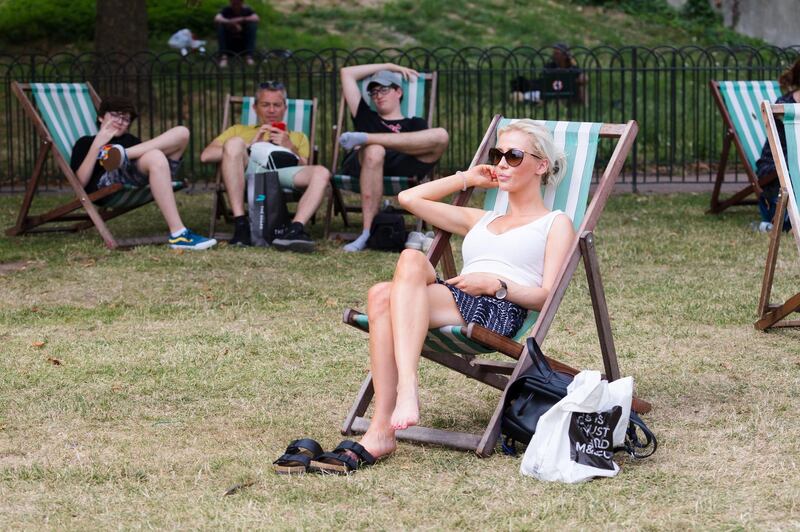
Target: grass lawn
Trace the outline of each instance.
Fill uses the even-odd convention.
[[[794,415],[800,408],[800,330],[754,331],[753,324],[768,240],[746,228],[756,211],[742,208],[718,217],[704,216],[708,195],[625,196],[612,196],[597,232],[597,243],[622,373],[634,376],[638,394],[655,405],[645,419],[661,441],[657,455],[641,463],[625,462],[618,478],[572,486],[543,483],[518,475],[520,459],[497,454],[482,460],[469,453],[401,443],[395,457],[347,478],[310,475],[288,478],[272,474],[271,463],[292,439],[309,435],[330,449],[342,439],[337,431],[368,367],[366,336],[340,323],[341,310],[349,305],[363,309],[368,286],[391,276],[395,255],[372,252],[347,255],[328,242],[314,255],[283,254],[273,250],[217,248],[206,252],[178,253],[157,245],[116,253],[105,250],[95,232],[0,239],[0,263],[23,262],[24,270],[0,273],[0,529],[214,528],[351,529],[713,528],[718,529],[793,528],[800,525],[800,427]],[[479,429],[490,417],[498,394],[423,361],[421,402],[423,422],[444,428]],[[545,352],[579,367],[602,368],[585,278],[580,267],[544,345]],[[790,235],[780,251],[774,299],[788,297],[800,288],[800,258]],[[154,206],[110,224],[122,235],[165,230]],[[201,232],[207,227],[208,195],[179,195],[188,225]],[[0,196],[0,227],[11,226],[20,197]],[[235,484],[247,485],[231,496],[222,495]],[[312,231],[321,238],[320,223]]]

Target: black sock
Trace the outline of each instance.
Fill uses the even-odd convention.
[[[295,230],[298,232],[303,232],[305,228],[303,223],[297,222],[295,221],[290,224],[290,228],[291,230]]]
[[[243,215],[239,216],[235,216],[233,219],[234,225],[238,227],[239,226],[244,226],[248,225],[248,220],[246,215]]]

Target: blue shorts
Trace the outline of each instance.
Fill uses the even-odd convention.
[[[460,313],[466,323],[473,322],[503,336],[512,337],[517,333],[522,326],[527,316],[528,310],[514,303],[506,300],[501,300],[491,296],[473,296],[456,287],[449,284],[437,277],[436,282],[445,286],[450,289]]]

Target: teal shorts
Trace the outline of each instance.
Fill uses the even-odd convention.
[[[277,171],[280,184],[283,188],[294,188],[294,176],[306,166],[291,166],[278,169]],[[245,173],[249,174],[264,170],[251,161],[248,165]]]

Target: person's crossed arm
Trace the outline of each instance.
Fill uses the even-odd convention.
[[[419,74],[416,70],[391,63],[356,65],[342,68],[340,74],[342,85],[342,90],[351,116],[355,116],[357,112],[362,95],[358,85],[358,81],[383,70],[387,70],[399,73],[407,80],[409,79],[414,80]]]

